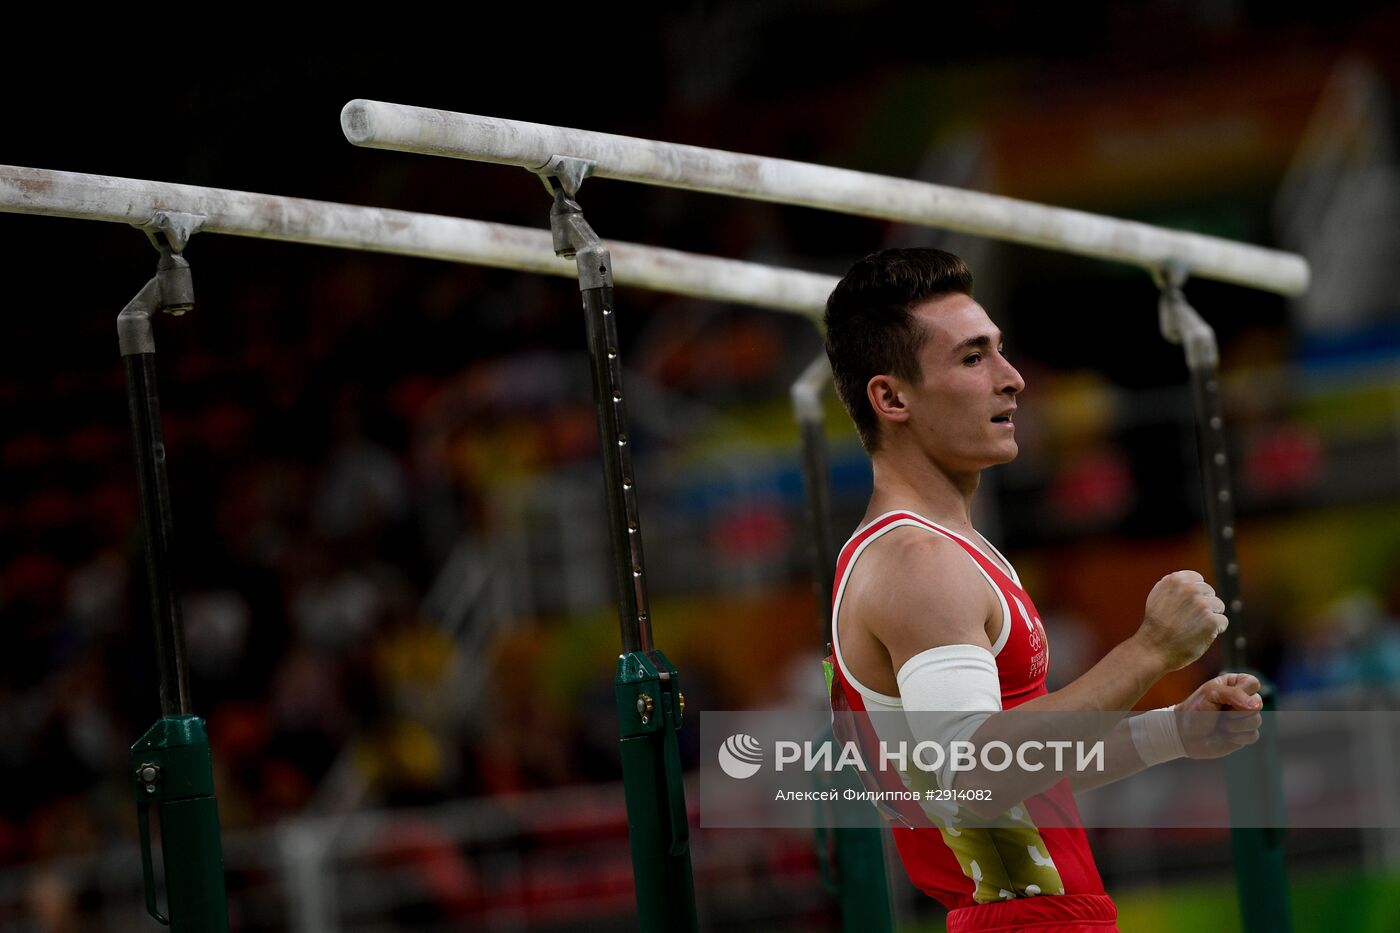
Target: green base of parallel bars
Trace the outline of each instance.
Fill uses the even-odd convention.
[[[1225,758],[1224,763],[1232,826],[1231,839],[1242,930],[1246,933],[1291,933],[1293,926],[1284,851],[1285,831],[1281,779],[1278,768],[1277,731],[1272,713],[1277,710],[1276,691],[1258,671],[1249,671],[1260,678],[1264,717],[1259,741]]]
[[[831,825],[833,819],[826,804],[818,804],[816,842],[819,870],[823,885],[837,903],[844,933],[893,933],[895,926],[887,876],[883,840],[884,830],[876,827],[838,828]],[[822,776],[818,781],[818,790],[861,789],[848,770],[842,770],[837,776]],[[814,740],[818,744],[835,741],[830,726]]]
[[[877,828],[833,829],[835,852],[836,892],[841,918],[841,928],[848,933],[894,933],[894,922],[885,868],[882,830]]]
[[[214,794],[212,762],[204,720],[190,715],[160,718],[130,749],[130,766],[137,807],[147,912],[175,933],[227,933],[229,926],[217,806]],[[153,806],[157,811],[165,879],[168,919],[158,911],[150,841],[149,812]]]
[[[621,754],[638,912],[638,929],[644,933],[692,933],[698,929],[691,863],[688,819],[686,810],[677,735],[683,717],[677,673],[661,652],[654,650],[648,653],[634,652],[619,657],[615,686],[621,738]]]
[[[894,933],[894,921],[885,868],[882,834],[883,830],[876,828],[835,828],[819,825],[816,838],[819,867],[823,885],[837,903],[843,933]]]

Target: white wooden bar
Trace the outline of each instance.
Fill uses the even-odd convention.
[[[157,210],[203,215],[202,233],[228,234],[505,268],[574,278],[575,263],[555,257],[548,231],[442,216],[178,184],[0,165],[0,211],[132,224],[146,224]],[[615,282],[624,285],[819,317],[836,277],[621,242],[610,242]],[[541,217],[547,217],[548,201],[541,195]]]
[[[1182,262],[1194,276],[1216,279],[1287,295],[1301,294],[1308,287],[1309,267],[1301,256],[1234,241],[934,184],[812,164],[580,130],[366,100],[352,100],[343,109],[340,122],[348,141],[360,146],[515,165],[535,171],[557,155],[594,161],[596,176],[802,206],[953,230],[1158,269],[1170,261]]]

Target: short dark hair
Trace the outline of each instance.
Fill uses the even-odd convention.
[[[825,346],[833,371],[837,392],[852,418],[866,451],[874,453],[879,447],[878,419],[865,394],[871,377],[886,373],[910,382],[922,378],[918,356],[927,334],[911,312],[918,303],[952,293],[972,295],[973,274],[961,257],[934,248],[894,248],[880,250],[857,261],[837,285],[828,299],[824,317],[826,332]]]

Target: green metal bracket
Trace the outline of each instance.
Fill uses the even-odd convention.
[[[677,734],[683,720],[684,704],[677,672],[660,650],[632,652],[619,656],[615,685],[630,840],[637,894],[639,929],[646,933],[690,933],[698,928],[691,867],[689,830]]]
[[[820,877],[826,890],[836,899],[841,914],[841,930],[867,933],[893,933],[895,925],[883,850],[883,830],[875,827],[841,828],[833,826],[828,812],[820,812],[817,822],[816,843]],[[860,789],[850,770],[845,768],[835,775],[822,777],[818,782],[820,790]],[[829,725],[814,741],[818,743],[836,741]],[[830,804],[818,803],[818,808],[827,811]]]
[[[152,917],[176,933],[226,933],[229,929],[217,808],[214,791],[211,755],[204,720],[191,714],[160,718],[130,749],[131,774],[137,806],[146,908]],[[169,917],[158,910],[150,837],[150,810],[154,806],[158,815]]]
[[[1271,715],[1277,708],[1276,690],[1258,671],[1248,671],[1260,679],[1263,716],[1259,741],[1236,752],[1224,759],[1227,791],[1232,822],[1231,838],[1237,890],[1244,930],[1274,933],[1291,933],[1293,928],[1285,861],[1284,839],[1286,835],[1281,777],[1278,767],[1277,733],[1276,718]]]

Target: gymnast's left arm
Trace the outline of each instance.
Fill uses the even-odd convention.
[[[1222,757],[1258,740],[1261,721],[1260,681],[1251,674],[1226,673],[1205,682],[1185,700],[1172,707],[1136,714],[1118,723],[1105,737],[1104,771],[1077,771],[1070,775],[1071,788],[1077,793],[1120,780],[1153,765],[1183,757],[1206,759]]]

